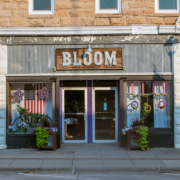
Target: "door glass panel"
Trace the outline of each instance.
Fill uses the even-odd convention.
[[[115,90],[96,90],[95,93],[95,139],[98,140],[115,140]]]
[[[85,94],[84,90],[65,90],[65,124],[64,122],[65,126],[64,128],[65,130],[65,140],[85,140]]]
[[[66,90],[65,93],[65,113],[84,113],[85,111],[85,107],[84,94],[84,90]]]

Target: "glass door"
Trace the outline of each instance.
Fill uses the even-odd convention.
[[[86,89],[84,88],[64,88],[63,91],[63,125],[62,123],[63,131],[63,142],[74,142],[72,143],[79,142],[87,142],[87,136],[86,131],[87,133],[87,111],[86,106],[87,108],[86,102],[87,104],[86,93]]]
[[[93,105],[94,111],[94,119],[93,123],[94,135],[94,142],[117,142],[117,89],[115,88],[94,88],[94,107]]]

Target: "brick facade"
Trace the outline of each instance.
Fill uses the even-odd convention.
[[[47,27],[54,26],[116,26],[121,25],[144,24],[172,25],[173,25],[180,14],[177,13],[173,14],[155,14],[155,5],[154,0],[122,0],[122,13],[118,14],[95,14],[95,0],[55,0],[55,14],[51,15],[29,15],[28,4],[28,0],[0,0],[0,26],[5,27],[28,27],[39,26],[37,27],[43,26]]]

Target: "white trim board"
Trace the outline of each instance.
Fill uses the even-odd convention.
[[[180,34],[180,26],[170,25],[159,25],[161,26],[155,25],[141,25],[135,24],[137,25],[127,26],[102,26],[72,27],[0,27],[0,36],[36,36],[40,35],[49,36],[57,36],[78,35],[119,35],[134,34],[132,35],[139,34],[144,34],[142,35],[149,34],[170,34],[168,33],[175,34]]]
[[[29,36],[36,35],[47,35],[45,36],[52,35],[89,35],[93,34],[96,35],[118,34],[131,34],[132,32],[132,27],[130,26],[92,26],[88,27],[0,27],[0,35],[4,36],[7,35],[12,35],[16,36],[21,35],[25,35]]]
[[[78,73],[78,72],[73,73],[67,72],[69,73],[50,73],[34,74],[6,74],[7,77],[16,77],[14,76],[21,77],[29,77],[33,76],[31,77],[38,76],[36,77],[41,76],[39,77],[48,76],[108,76],[106,75],[113,76],[119,76],[123,75],[125,76],[130,75],[137,76],[141,75],[145,76],[152,75],[157,75],[157,76],[161,75],[165,75],[169,76],[174,74],[169,72],[163,73],[85,73],[87,72],[82,73]]]

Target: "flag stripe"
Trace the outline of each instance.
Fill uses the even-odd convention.
[[[46,113],[45,106],[46,106],[45,103],[46,105],[45,99],[41,99],[39,95],[39,90],[41,90],[44,86],[45,88],[45,84],[35,84],[35,100],[25,100],[24,98],[24,108],[28,109],[28,113],[37,113],[44,114]],[[27,121],[31,122],[32,120],[29,116],[29,120]]]

